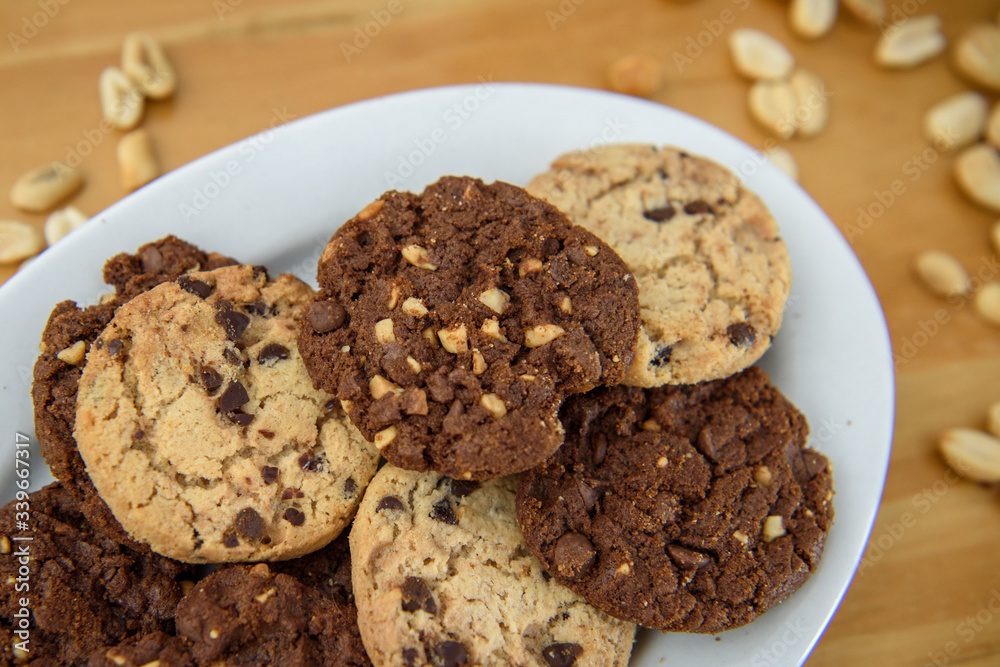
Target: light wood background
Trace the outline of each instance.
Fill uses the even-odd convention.
[[[885,72],[873,66],[871,54],[878,32],[842,15],[831,35],[817,42],[798,41],[786,28],[786,4],[772,0],[396,0],[403,8],[349,64],[341,49],[389,0],[133,0],[4,0],[0,10],[0,192],[30,168],[83,151],[87,184],[73,204],[92,215],[121,198],[114,153],[117,134],[101,134],[96,82],[101,69],[118,61],[123,34],[136,28],[150,31],[164,43],[181,81],[174,100],[149,104],[145,121],[167,170],[268,127],[278,113],[291,118],[386,93],[480,79],[552,82],[601,88],[607,65],[622,54],[645,53],[663,61],[668,82],[656,100],[704,118],[760,148],[767,138],[746,113],[747,84],[734,75],[724,37],[735,25],[761,27],[788,44],[800,63],[826,79],[833,109],[829,128],[817,139],[785,142],[800,164],[803,185],[844,231],[858,224],[859,209],[879,213],[852,242],[883,302],[898,357],[897,427],[891,469],[881,510],[863,567],[809,665],[1000,665],[1000,503],[996,491],[954,479],[933,451],[937,431],[952,425],[982,426],[986,407],[1000,399],[1000,331],[978,320],[969,303],[953,304],[928,296],[912,279],[911,260],[916,251],[933,248],[949,251],[986,278],[1000,278],[987,232],[997,216],[965,202],[951,179],[952,156],[930,150],[920,131],[922,114],[934,101],[966,88],[944,56],[909,72]],[[972,22],[995,20],[1000,0],[894,0],[892,8],[941,15],[946,35],[953,39]],[[672,59],[727,9],[736,19],[681,72]],[[42,224],[43,217],[20,213],[0,196],[0,216]],[[949,321],[931,336],[915,335],[942,307]],[[877,203],[898,179],[905,191],[880,213]],[[0,267],[0,281],[9,277],[16,267]]]

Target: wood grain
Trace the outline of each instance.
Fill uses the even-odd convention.
[[[1000,663],[1000,618],[990,610],[991,595],[1000,590],[1000,505],[995,492],[952,478],[933,451],[936,432],[951,425],[981,426],[987,405],[1000,399],[1000,334],[975,316],[968,301],[947,302],[927,295],[911,277],[913,254],[929,247],[948,251],[985,279],[1000,279],[1000,269],[986,235],[997,216],[966,202],[951,177],[952,155],[931,149],[920,133],[922,115],[933,102],[966,87],[943,57],[907,72],[885,72],[872,65],[871,54],[878,32],[842,16],[831,35],[812,44],[798,40],[787,29],[784,4],[767,0],[398,0],[402,9],[349,63],[342,50],[388,1],[175,0],[170,3],[52,0],[60,9],[14,51],[8,36],[27,34],[45,0],[8,0],[0,5],[0,123],[4,158],[0,164],[0,187],[8,187],[22,173],[46,161],[79,155],[88,183],[73,203],[92,215],[122,197],[114,155],[117,132],[101,132],[95,82],[102,68],[117,63],[123,34],[132,29],[146,29],[163,40],[181,83],[173,101],[151,103],[144,121],[168,170],[281,121],[350,102],[404,90],[490,78],[603,87],[605,69],[617,56],[643,52],[664,62],[667,82],[656,100],[702,117],[760,148],[768,139],[745,112],[748,83],[738,78],[730,64],[724,37],[737,25],[763,28],[787,44],[802,65],[826,80],[833,111],[828,130],[815,139],[785,142],[800,164],[802,184],[848,236],[883,302],[898,360],[897,432],[886,493],[865,564],[810,661],[810,665],[983,665]],[[972,23],[996,18],[1000,0],[899,0],[889,6],[940,14],[951,39]],[[0,218],[22,219],[41,226],[44,216],[22,214],[0,197]],[[928,335],[935,313],[948,322]],[[675,54],[691,54],[691,61],[677,66]],[[6,280],[17,267],[3,266],[0,280]]]

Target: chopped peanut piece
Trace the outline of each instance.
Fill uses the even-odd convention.
[[[403,301],[402,307],[402,311],[414,317],[422,317],[428,314],[428,310],[424,305],[422,300],[414,297],[409,297]]]
[[[478,300],[485,305],[498,314],[502,314],[510,300],[510,296],[505,292],[495,287],[485,291],[479,295]]]
[[[525,345],[530,348],[537,348],[549,343],[565,333],[565,330],[560,326],[552,324],[546,324],[542,325],[538,325],[525,332]]]
[[[394,334],[393,321],[389,318],[378,321],[375,325],[375,332],[376,340],[381,344],[385,344],[396,341],[396,338]]]
[[[401,251],[402,255],[410,264],[419,268],[427,269],[433,271],[437,270],[438,266],[430,262],[428,250],[418,245],[412,244],[405,247]]]
[[[398,429],[394,424],[376,433],[374,439],[373,444],[380,450],[384,449],[387,446],[395,439],[398,433]]]
[[[492,412],[496,419],[502,419],[507,413],[506,403],[497,395],[493,393],[483,394],[481,401],[482,405]]]
[[[468,339],[465,325],[462,324],[438,331],[437,335],[441,342],[441,346],[447,351],[453,354],[461,354],[468,351]]]

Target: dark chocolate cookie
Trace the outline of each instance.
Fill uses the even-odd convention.
[[[83,308],[69,300],[58,303],[51,314],[42,335],[42,351],[35,364],[32,391],[36,435],[42,452],[53,474],[80,505],[80,510],[93,526],[124,542],[131,542],[93,486],[78,452],[73,434],[78,383],[87,349],[111,320],[118,308],[135,296],[161,283],[173,280],[185,272],[198,268],[208,270],[236,263],[228,258],[214,253],[208,254],[172,235],[158,241],[144,245],[134,255],[120,254],[108,260],[103,269],[104,281],[115,287],[115,293],[101,303]]]
[[[354,607],[337,603],[333,598],[304,585],[289,575],[272,573],[266,563],[253,566],[234,566],[216,572],[200,582],[184,599],[178,608],[176,620],[178,634],[188,641],[197,664],[272,665],[311,667],[320,666],[338,667],[371,665],[361,641]]]
[[[192,655],[190,643],[181,638],[157,631],[138,640],[125,643],[115,647],[98,649],[90,657],[86,667],[147,667],[154,662],[156,667],[195,667],[196,664]]]
[[[623,260],[593,234],[571,224],[559,210],[512,185],[499,182],[489,185],[473,178],[445,177],[419,195],[390,191],[346,223],[331,240],[318,265],[319,296],[308,311],[298,345],[316,385],[341,398],[353,422],[396,466],[421,471],[432,469],[456,478],[493,478],[532,467],[550,455],[564,438],[556,415],[565,395],[620,381],[632,357],[639,324],[637,287]]]
[[[173,632],[174,611],[183,594],[183,579],[193,580],[193,574],[187,566],[147,552],[139,553],[115,541],[88,524],[74,498],[57,483],[30,494],[23,500],[10,502],[0,510],[0,581],[13,582],[0,586],[0,635],[14,637],[0,647],[3,664],[83,665],[91,653],[102,646],[113,645],[155,631]]]
[[[619,617],[661,630],[715,633],[746,624],[799,588],[818,564],[832,515],[832,482],[827,458],[805,446],[808,430],[806,419],[770,382],[761,370],[753,368],[730,378],[702,384],[646,390],[622,387],[598,390],[569,400],[561,412],[567,441],[551,460],[522,475],[518,490],[518,517],[530,547],[554,577],[585,597],[591,604]]]
[[[351,561],[348,535],[350,531],[345,529],[340,535],[325,547],[303,557],[269,563],[272,572],[290,575],[304,585],[332,599],[339,604],[349,606],[352,613],[356,614],[351,575]]]

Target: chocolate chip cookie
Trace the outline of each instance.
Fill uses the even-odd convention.
[[[559,156],[549,170],[533,179],[527,190],[561,208],[573,221],[603,238],[626,262],[637,278],[643,323],[635,356],[624,383],[645,388],[667,384],[689,384],[726,377],[750,366],[766,351],[779,328],[791,281],[790,261],[775,222],[762,200],[744,187],[735,175],[712,161],[672,148],[640,145],[609,145]]]
[[[808,429],[805,417],[771,384],[763,372],[753,367],[734,377],[709,383],[646,390],[621,386],[597,391],[568,400],[561,415],[568,435],[565,444],[550,461],[522,475],[517,494],[518,518],[532,552],[539,557],[548,572],[596,606],[620,618],[661,630],[714,633],[746,624],[800,588],[818,564],[833,513],[831,476],[827,458],[805,446]]]
[[[632,355],[639,323],[636,284],[621,259],[593,234],[571,224],[558,210],[514,186],[499,182],[488,185],[474,178],[444,177],[420,195],[390,191],[346,223],[331,240],[319,262],[320,294],[307,312],[299,346],[316,385],[342,399],[353,422],[398,467],[424,471],[430,469],[458,478],[489,479],[533,466],[548,457],[563,440],[556,413],[565,395],[621,380]]]
[[[297,320],[312,298],[312,289],[288,274],[271,281],[262,267],[234,266],[207,272],[191,272],[137,296],[121,307],[91,347],[79,385],[74,436],[93,483],[127,532],[157,552],[187,562],[217,562],[292,558],[326,545],[348,523],[376,467],[378,452],[349,424],[335,398],[313,388],[296,346]]]
[[[183,594],[182,580],[194,578],[189,567],[154,554],[133,551],[88,524],[74,498],[56,482],[0,509],[0,581],[6,582],[0,589],[0,635],[6,639],[0,647],[3,664],[82,665],[94,649],[156,631],[172,632],[174,612]]]
[[[178,633],[191,643],[191,653],[198,664],[277,665],[292,667],[359,667],[371,665],[360,638],[354,610],[284,574],[271,572],[267,564],[232,567],[216,572],[200,582],[178,607],[176,621]]]
[[[362,637],[373,664],[412,667],[427,665],[454,667],[462,665],[586,666],[626,666],[636,629],[632,623],[619,621],[595,609],[547,575],[525,545],[514,514],[515,477],[482,482],[450,479],[437,474],[407,471],[388,465],[375,476],[363,501],[350,534],[354,585]]]
[[[120,541],[132,541],[122,529],[94,488],[86,472],[72,433],[75,420],[77,389],[86,350],[110,321],[118,308],[133,297],[161,283],[173,280],[189,270],[209,270],[236,263],[231,259],[217,254],[207,253],[176,237],[168,236],[158,241],[141,246],[134,255],[118,254],[104,265],[104,281],[115,287],[115,292],[100,303],[82,308],[72,301],[61,301],[51,313],[42,335],[42,351],[35,364],[32,391],[36,435],[43,455],[53,474],[79,504],[79,509],[93,526]]]

